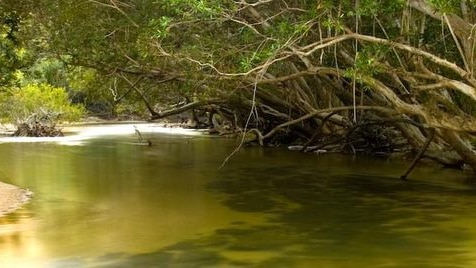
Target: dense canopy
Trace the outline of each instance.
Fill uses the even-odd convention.
[[[0,43],[3,56],[0,60],[0,85],[6,95],[13,88],[41,82],[64,88],[75,103],[83,104],[90,112],[112,116],[135,113],[157,119],[189,110],[193,112],[195,121],[201,121],[199,113],[207,112],[207,123],[222,132],[232,128],[251,134],[244,136],[261,144],[277,144],[300,145],[303,151],[340,151],[356,153],[388,154],[396,152],[421,152],[425,156],[447,166],[460,167],[467,164],[476,171],[476,156],[473,145],[476,122],[475,36],[476,0],[451,1],[429,0],[332,1],[266,0],[251,1],[191,0],[152,1],[148,0],[103,0],[15,1],[11,0],[0,3],[1,28]]]

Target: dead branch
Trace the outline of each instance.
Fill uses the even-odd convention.
[[[425,142],[425,143],[412,162],[407,170],[407,171],[399,178],[406,181],[408,176],[414,168],[418,162],[423,156],[425,152],[428,148],[430,144],[433,139],[435,134],[435,130],[434,128],[430,128],[429,134]]]
[[[226,101],[218,99],[212,99],[210,100],[205,100],[192,102],[179,107],[178,107],[168,110],[161,112],[156,112],[152,115],[151,120],[155,120],[169,116],[182,113],[189,110],[198,108],[206,105],[217,104],[222,104],[226,102]]]
[[[317,110],[311,113],[305,115],[301,117],[281,124],[277,126],[267,133],[268,134],[263,135],[263,139],[267,139],[269,138],[282,128],[293,125],[314,117],[320,115],[327,116],[329,112],[330,113],[347,110],[353,110],[354,108],[358,109],[369,110],[374,110],[381,111],[389,113],[393,113],[396,111],[391,110],[391,109],[379,106],[346,106],[342,107],[338,107],[325,109]]]

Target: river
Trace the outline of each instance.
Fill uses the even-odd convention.
[[[56,140],[0,140],[0,180],[32,190],[35,194],[33,200],[19,210],[0,219],[0,267],[476,267],[476,188],[468,175],[458,171],[420,166],[409,176],[409,183],[398,179],[409,163],[396,160],[336,155],[312,155],[275,148],[243,148],[220,170],[221,163],[237,146],[235,139],[210,137],[187,131],[177,134],[149,125],[139,125],[144,140],[149,139],[153,145],[139,144],[131,125],[90,128],[68,138]]]

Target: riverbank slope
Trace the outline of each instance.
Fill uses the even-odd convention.
[[[0,182],[0,217],[5,215],[17,209],[31,198],[32,192],[28,190],[24,189],[18,187],[13,185]]]

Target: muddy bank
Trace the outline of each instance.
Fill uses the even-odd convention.
[[[0,217],[12,212],[17,209],[31,198],[32,194],[29,190],[22,189],[16,186],[0,182]]]

